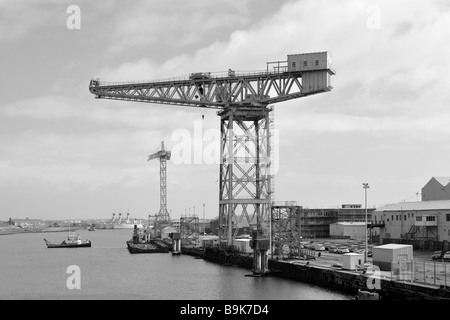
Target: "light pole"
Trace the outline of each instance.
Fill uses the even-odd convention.
[[[368,225],[367,218],[367,189],[369,188],[369,184],[367,183],[363,183],[363,187],[365,190],[365,252],[364,261],[367,262],[368,251],[368,247],[367,230]]]
[[[205,225],[206,227],[205,216],[205,204],[203,204],[203,225],[204,237],[206,234],[206,230]]]

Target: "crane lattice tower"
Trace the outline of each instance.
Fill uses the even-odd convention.
[[[169,213],[167,209],[167,175],[166,171],[167,167],[166,163],[171,157],[171,152],[165,150],[164,143],[165,142],[161,142],[161,150],[153,154],[148,156],[148,161],[155,159],[159,159],[160,163],[160,208],[159,212],[155,217],[154,225],[154,229],[157,234],[161,234],[161,229],[165,226],[170,225],[170,217]]]
[[[335,73],[331,65],[331,55],[327,52],[288,55],[285,61],[268,62],[265,71],[239,73],[231,70],[226,73],[215,73],[205,72],[193,73],[184,79],[119,83],[109,83],[92,78],[89,88],[96,98],[164,104],[215,109],[219,109],[221,136],[220,145],[219,202],[219,240],[226,238],[230,246],[239,226],[245,220],[248,224],[261,231],[265,237],[270,238],[271,230],[271,199],[272,195],[271,184],[272,175],[271,164],[271,143],[272,133],[270,129],[269,116],[273,104],[326,92],[331,90],[330,77]]]

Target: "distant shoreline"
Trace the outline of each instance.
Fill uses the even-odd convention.
[[[20,229],[11,229],[5,228],[0,230],[0,235],[25,234],[32,233],[46,233],[63,232],[67,232],[70,230],[74,231],[79,230],[84,228],[77,228],[61,227],[51,227],[53,228],[48,228],[35,230],[29,229],[28,230],[19,228]]]

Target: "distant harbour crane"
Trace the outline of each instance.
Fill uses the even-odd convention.
[[[156,159],[160,159],[160,208],[159,213],[155,216],[154,227],[154,231],[156,235],[160,235],[163,227],[170,225],[170,215],[167,209],[167,167],[166,163],[171,157],[171,151],[166,151],[164,146],[164,142],[162,141],[160,146],[160,150],[153,154],[148,156],[148,161]]]

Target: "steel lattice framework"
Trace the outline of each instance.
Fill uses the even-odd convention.
[[[102,82],[98,79],[91,80],[89,90],[96,98],[165,104],[215,109],[219,109],[218,114],[221,120],[221,151],[219,203],[219,233],[222,238],[227,237],[228,246],[232,244],[233,232],[233,221],[246,219],[249,224],[258,227],[267,238],[271,235],[271,157],[269,115],[271,109],[269,105],[332,90],[330,85],[316,85],[317,80],[314,76],[335,74],[328,66],[306,71],[290,70],[288,65],[281,67],[278,61],[278,67],[264,72],[242,73],[229,72],[225,74],[197,73],[183,79],[121,83]],[[307,89],[303,88],[302,77],[305,73],[310,82]]]
[[[171,152],[165,150],[164,143],[163,141],[161,144],[161,150],[153,154],[148,157],[148,161],[155,159],[160,159],[160,208],[159,213],[155,216],[154,229],[157,235],[161,233],[162,228],[170,224],[170,217],[169,213],[167,209],[167,187],[166,164],[167,160],[170,160],[171,156]]]
[[[199,233],[200,235],[199,226],[199,218],[197,217],[181,217],[180,220],[180,230],[182,242],[183,245],[189,244],[193,244],[197,245],[199,242]]]
[[[220,113],[221,121],[221,155],[220,178],[219,211],[220,222],[219,226],[219,237],[228,239],[229,244],[236,235],[239,229],[235,227],[235,233],[232,232],[232,220],[237,221],[237,226],[241,225],[245,218],[247,224],[255,228],[260,225],[265,235],[269,238],[270,226],[271,184],[271,172],[269,116],[270,108],[251,108],[237,109],[229,108]]]
[[[263,72],[259,73],[249,73],[240,75],[211,77],[205,76],[200,79],[183,79],[160,81],[136,82],[124,83],[102,82],[98,79],[90,81],[90,91],[97,98],[166,104],[219,109],[223,109],[233,105],[239,106],[248,105],[263,107],[280,102],[328,91],[330,88],[304,93],[300,82],[302,72]],[[270,97],[269,93],[274,93],[276,97]]]
[[[287,202],[283,204],[274,204],[272,207],[272,236],[275,253],[282,256],[286,253],[291,257],[299,254],[299,251],[301,239],[301,226],[299,206],[293,203]]]

